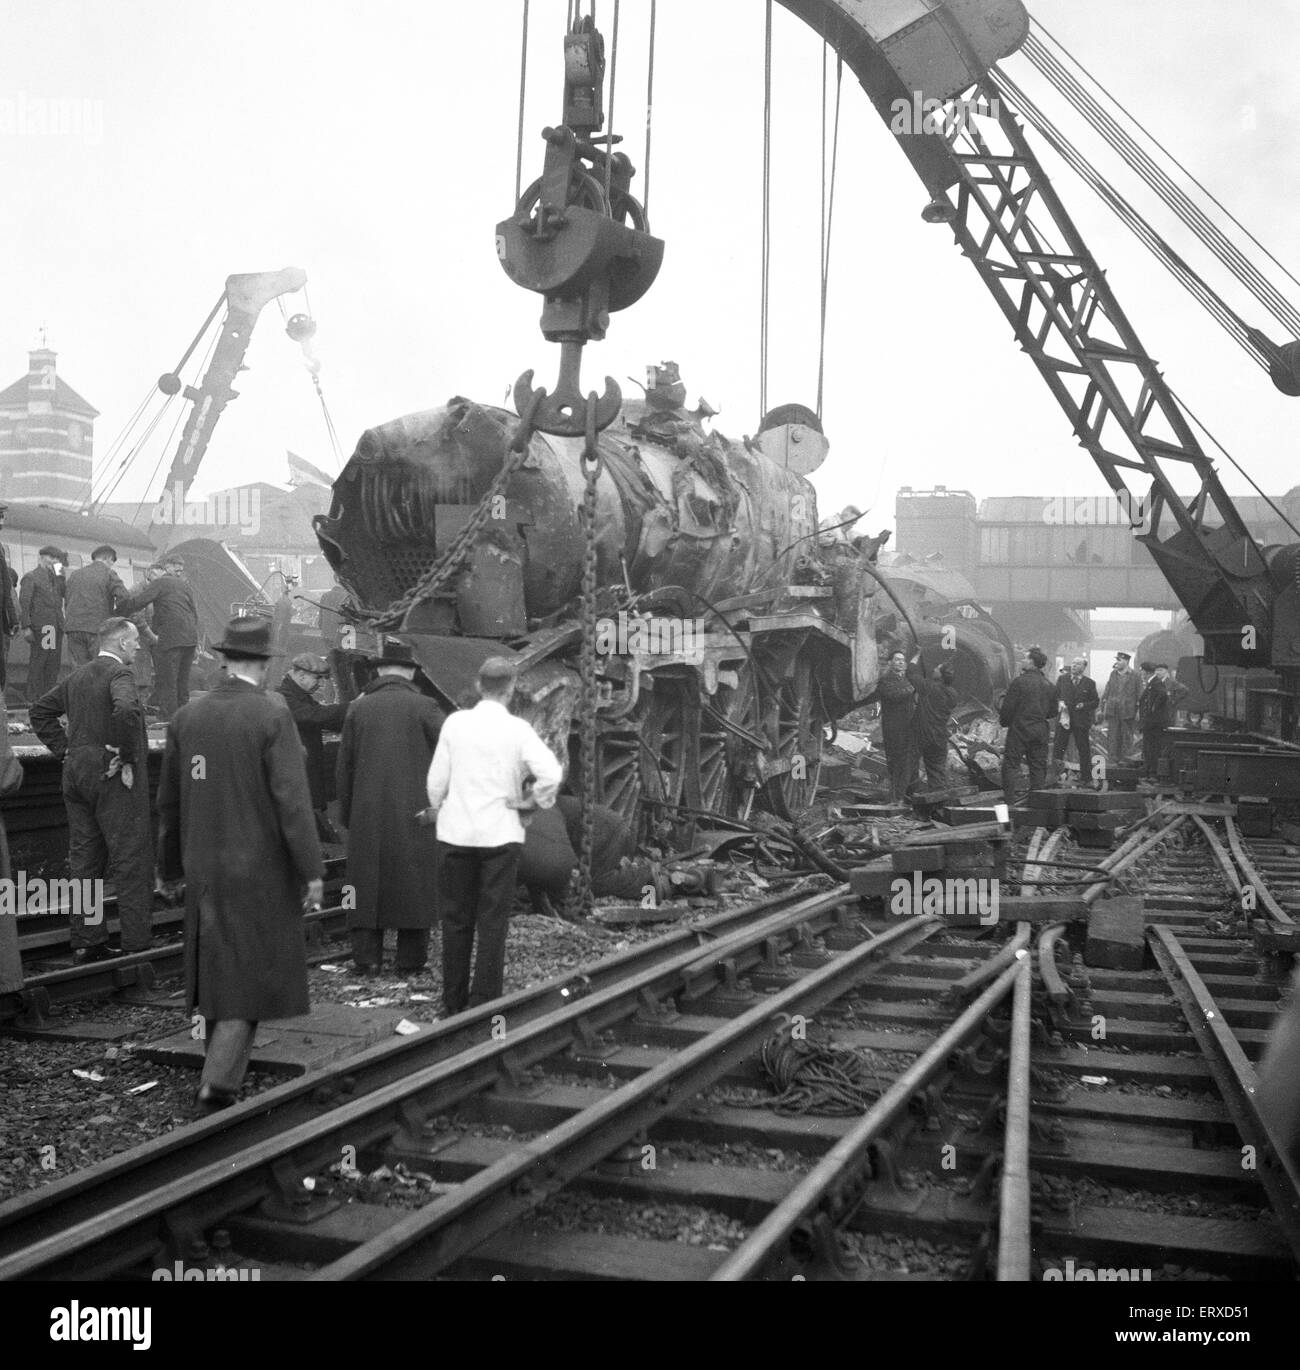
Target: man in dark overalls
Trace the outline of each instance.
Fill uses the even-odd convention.
[[[64,758],[62,786],[69,827],[69,864],[73,879],[88,882],[106,878],[116,887],[122,952],[133,953],[149,948],[154,885],[145,720],[132,665],[139,641],[138,628],[126,618],[113,617],[100,626],[98,655],[30,706],[31,728],[55,756]],[[97,920],[88,924],[83,913],[71,914],[71,941],[77,961],[100,961],[123,953],[110,949],[101,906]],[[68,721],[66,733],[59,719],[65,714]]]
[[[1045,783],[1050,730],[1049,721],[1055,711],[1055,689],[1043,674],[1048,660],[1040,648],[1030,647],[1021,674],[1010,685],[1004,697],[1000,712],[1000,721],[1007,731],[1002,770],[1003,791],[1007,804],[1015,803],[1021,763],[1027,764],[1029,791],[1042,789]]]

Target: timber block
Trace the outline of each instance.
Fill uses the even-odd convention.
[[[946,869],[953,872],[982,871],[991,871],[1005,866],[1006,862],[1005,852],[1007,844],[1001,843],[980,842],[972,844],[969,848],[949,849],[947,855]]]
[[[1093,850],[1113,850],[1115,846],[1115,832],[1111,830],[1079,828],[1072,828],[1078,844],[1081,848]]]
[[[946,821],[954,827],[960,827],[993,823],[997,821],[997,813],[993,807],[980,805],[965,805],[959,806],[951,805],[945,811]]]
[[[1102,792],[1090,791],[1075,791],[1072,796],[1071,811],[1080,812],[1141,811],[1145,806],[1145,797],[1136,793],[1110,790]]]
[[[1041,827],[1052,830],[1062,825],[1063,815],[1056,810],[1025,806],[1016,806],[1011,811],[1013,827],[1018,830]]]
[[[1058,815],[1056,825],[1060,826],[1060,820],[1066,811],[1070,799],[1076,794],[1075,790],[1063,788],[1046,788],[1030,791],[1025,801],[1026,807],[1051,812]]]
[[[1084,920],[1088,917],[1089,907],[1080,896],[1062,895],[1004,895],[998,900],[999,922],[1012,923],[1021,921],[1038,924],[1049,924]]]
[[[944,847],[939,845],[926,845],[896,849],[891,855],[891,867],[896,872],[943,870],[946,866],[945,851]]]
[[[1112,832],[1124,824],[1127,815],[1116,811],[1102,813],[1090,812],[1071,812],[1067,817],[1067,824],[1076,831],[1103,831]]]
[[[1108,765],[1105,773],[1107,783],[1111,790],[1118,790],[1124,792],[1135,792],[1140,778],[1140,771],[1137,766],[1121,765]]]
[[[1084,959],[1087,966],[1116,970],[1141,971],[1146,958],[1145,915],[1143,900],[1136,896],[1119,896],[1096,901],[1089,916]]]
[[[1267,837],[1272,835],[1274,815],[1273,805],[1268,799],[1260,796],[1240,796],[1237,801],[1237,818],[1243,835],[1249,837]]]
[[[874,861],[850,871],[849,881],[850,887],[855,895],[866,898],[883,898],[888,896],[897,874],[889,858]]]

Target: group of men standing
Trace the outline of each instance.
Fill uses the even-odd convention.
[[[1008,798],[1016,794],[1022,764],[1027,767],[1029,790],[1040,789],[1046,783],[1052,722],[1055,717],[1054,760],[1058,783],[1065,780],[1067,751],[1073,743],[1079,767],[1079,783],[1087,787],[1099,782],[1093,772],[1092,729],[1099,712],[1107,726],[1106,745],[1111,764],[1127,764],[1133,751],[1135,727],[1141,734],[1141,777],[1155,781],[1167,730],[1186,691],[1164,664],[1142,662],[1141,681],[1131,667],[1131,653],[1119,652],[1103,693],[1099,696],[1095,682],[1087,675],[1087,658],[1076,656],[1054,684],[1046,678],[1047,655],[1035,647],[1028,650],[1019,675],[1003,697],[998,720],[1008,729],[1002,768],[1003,789]]]
[[[110,949],[106,926],[73,919],[72,939],[78,961],[97,961],[149,948],[154,892],[185,900],[185,973],[189,1009],[200,1021],[207,1052],[196,1104],[206,1113],[232,1104],[244,1079],[258,1022],[306,1014],[309,1004],[302,913],[323,899],[323,863],[319,827],[325,797],[321,729],[342,725],[337,780],[341,823],[349,829],[346,896],[354,960],[362,973],[381,968],[384,930],[397,929],[397,969],[410,974],[425,967],[432,920],[441,918],[444,1009],[449,1016],[502,994],[506,931],[524,833],[520,812],[554,805],[561,765],[527,722],[508,712],[516,675],[509,661],[492,657],[479,669],[479,703],[448,716],[414,683],[418,664],[409,647],[389,640],[370,662],[375,676],[351,705],[325,705],[314,698],[328,669],[320,658],[296,657],[277,692],[266,689],[275,650],[271,623],[253,617],[232,619],[214,650],[225,664],[217,687],[178,709],[169,723],[157,797],[157,844],[152,844],[145,715],[132,666],[141,639],[138,625],[119,612],[100,622],[93,656],[31,706],[32,728],[62,764],[73,879],[112,881],[117,891],[122,950]]]
[[[62,665],[65,639],[74,668],[87,664],[97,653],[98,631],[106,619],[117,616],[133,618],[140,631],[140,646],[152,658],[156,710],[165,721],[188,699],[190,671],[198,645],[198,613],[193,591],[185,579],[183,561],[174,555],[165,557],[147,570],[145,585],[129,591],[116,571],[117,552],[107,544],[95,548],[88,565],[62,574],[59,568],[68,566],[68,554],[52,543],[39,549],[37,566],[21,578],[14,601],[13,580],[6,561],[0,560],[0,572],[7,583],[0,585],[0,634],[6,659],[9,640],[20,632],[29,646],[27,698],[34,705],[55,687]],[[0,669],[0,690],[5,684],[5,671]]]

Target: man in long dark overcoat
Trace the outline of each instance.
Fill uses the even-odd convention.
[[[443,711],[414,684],[416,661],[409,647],[393,641],[385,643],[383,655],[370,659],[378,674],[348,710],[343,727],[336,773],[340,821],[348,830],[346,883],[351,886],[356,905],[347,914],[356,968],[367,973],[381,968],[384,929],[397,929],[396,969],[400,973],[417,973],[427,963],[429,932],[436,916],[437,844],[433,829],[420,825],[416,816],[426,805],[426,780],[444,718]]]
[[[267,662],[273,654],[270,625],[257,617],[232,619],[217,650],[226,659],[226,674],[215,690],[179,710],[170,724],[159,789],[159,873],[165,887],[185,880],[185,961],[187,1010],[201,1014],[207,1054],[197,1103],[206,1112],[232,1104],[244,1079],[257,1022],[303,1015],[309,1009],[303,910],[323,897],[323,867],[301,745],[289,709],[263,691]]]

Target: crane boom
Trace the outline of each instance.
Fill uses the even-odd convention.
[[[1124,509],[1141,512],[1139,536],[1205,639],[1207,662],[1241,666],[1300,667],[1300,623],[1296,549],[1260,548],[1239,514],[1181,407],[1121,308],[990,73],[991,66],[1016,51],[1028,35],[1029,16],[1020,0],[781,0],[781,4],[816,29],[852,70],[917,171],[931,198],[923,214],[929,223],[948,223],[962,252],[971,260]],[[897,118],[900,106],[937,112],[920,126]],[[950,117],[953,102],[984,112],[977,120]],[[1131,488],[1141,477],[1150,480],[1149,492]],[[1195,485],[1191,495],[1179,494],[1178,485]]]
[[[234,379],[242,368],[253,327],[262,309],[274,299],[302,288],[306,283],[306,273],[299,268],[289,267],[273,272],[235,274],[226,278],[224,300],[227,312],[211,360],[198,386],[185,388],[185,397],[193,403],[163,489],[169,496],[184,500],[225,406],[239,393],[232,388]],[[160,379],[159,388],[170,396],[182,387],[179,377],[170,372]]]

